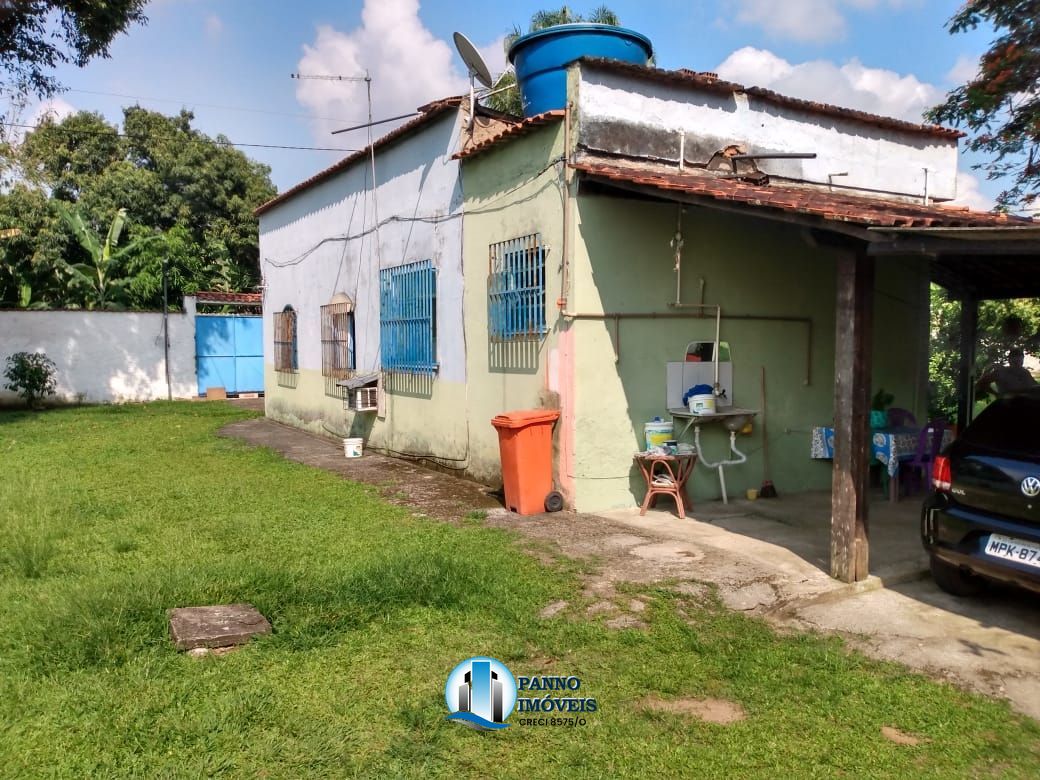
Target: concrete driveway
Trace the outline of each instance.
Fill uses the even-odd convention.
[[[341,443],[260,418],[230,424],[221,433],[281,452],[285,457],[379,487],[383,497],[420,515],[458,521],[477,508],[487,512],[487,524],[511,529],[539,544],[529,545],[534,555],[545,549],[590,562],[583,597],[590,599],[589,614],[611,614],[608,626],[639,627],[642,605],[617,593],[618,582],[662,583],[691,595],[713,586],[728,607],[759,616],[783,630],[810,630],[837,634],[869,656],[901,662],[930,676],[1008,700],[1014,709],[1040,720],[1040,599],[1018,592],[995,591],[980,599],[962,600],[944,595],[926,575],[925,558],[917,540],[917,502],[906,501],[893,505],[879,497],[871,507],[871,569],[875,576],[852,587],[839,583],[826,574],[829,551],[829,494],[809,494],[769,500],[702,503],[684,521],[667,511],[652,511],[642,518],[635,509],[593,515],[564,512],[521,518],[506,511],[486,487],[396,459],[367,453],[362,459],[345,460]],[[564,607],[546,604],[546,615]]]
[[[873,657],[899,662],[935,678],[959,684],[988,695],[1006,698],[1015,709],[1040,720],[1040,600],[1025,592],[996,588],[980,598],[960,599],[941,592],[927,574],[927,562],[917,539],[917,502],[907,500],[893,507],[880,499],[871,508],[872,571],[879,573],[856,586],[839,583],[826,575],[829,509],[819,517],[830,496],[820,494],[782,498],[772,502],[709,503],[694,511],[694,520],[682,521],[669,512],[652,511],[642,518],[635,509],[606,513],[607,520],[649,540],[669,540],[673,550],[691,553],[689,577],[714,584],[727,606],[761,616],[778,627],[840,634],[854,647]],[[636,545],[627,553],[638,558],[643,555]]]

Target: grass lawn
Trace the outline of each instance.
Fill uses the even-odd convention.
[[[457,526],[418,518],[383,501],[370,489],[213,435],[221,425],[248,415],[223,404],[178,403],[60,410],[37,414],[0,413],[0,776],[197,776],[733,777],[1035,777],[1040,760],[1040,726],[998,702],[976,697],[847,651],[838,640],[806,635],[778,636],[762,623],[663,588],[631,589],[649,604],[646,630],[610,630],[600,618],[583,618],[578,563],[546,567],[521,550],[518,541],[475,520]],[[499,733],[483,734],[445,721],[444,686],[449,671],[462,659],[481,654],[500,658],[517,675],[576,675],[599,706],[583,727],[513,726]],[[174,651],[166,635],[168,607],[251,601],[272,621],[276,633],[227,656],[195,659]],[[727,699],[742,704],[748,718],[729,725],[706,724],[688,716],[647,711],[640,702],[647,696]],[[576,606],[549,620],[537,619],[542,606],[563,598]],[[898,745],[881,735],[883,725],[915,735],[919,745]]]

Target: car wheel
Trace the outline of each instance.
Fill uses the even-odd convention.
[[[974,596],[980,593],[985,587],[984,581],[978,577],[957,566],[942,560],[933,554],[930,558],[930,568],[933,579],[940,589],[953,595],[960,596]]]

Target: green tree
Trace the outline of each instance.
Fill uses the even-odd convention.
[[[67,287],[67,275],[62,268],[62,259],[67,253],[71,237],[68,230],[54,211],[45,192],[19,182],[0,197],[0,228],[3,232],[0,242],[0,306],[30,307],[37,308],[63,305]]]
[[[18,157],[24,178],[31,182],[46,186],[57,199],[72,201],[77,200],[81,191],[89,188],[104,171],[123,156],[123,143],[116,128],[107,123],[101,114],[83,111],[57,121],[50,115],[42,121],[33,132],[27,134],[18,152]]]
[[[976,350],[976,362],[972,373],[977,377],[991,366],[1005,364],[1007,351],[1012,347],[1020,347],[1035,354],[1040,344],[1040,299],[1014,299],[995,301],[982,301],[979,305]],[[959,335],[962,306],[960,301],[950,299],[943,287],[931,285],[931,345],[929,362],[930,412],[932,416],[955,420],[957,411],[960,350]]]
[[[0,195],[0,228],[20,228],[23,237],[5,249],[17,273],[0,268],[0,301],[17,304],[21,299],[21,285],[29,278],[34,289],[40,286],[40,274],[57,284],[58,294],[33,294],[33,300],[56,305],[80,305],[75,294],[64,300],[60,292],[68,287],[68,270],[60,258],[82,252],[67,221],[39,206],[42,201],[73,205],[89,229],[103,234],[117,210],[126,209],[125,238],[132,242],[159,232],[171,238],[167,245],[137,246],[134,255],[121,258],[129,275],[144,274],[144,278],[129,283],[121,293],[122,304],[136,308],[157,308],[161,302],[162,252],[177,250],[166,259],[170,273],[170,301],[205,288],[246,290],[259,283],[258,222],[252,210],[276,194],[266,166],[256,163],[231,146],[224,137],[211,138],[192,128],[193,115],[187,111],[168,117],[136,106],[125,108],[123,133],[96,114],[83,112],[45,123],[26,136],[18,151],[21,184]],[[76,262],[89,262],[85,254]],[[40,233],[45,227],[55,234]]]
[[[60,203],[56,203],[59,213],[88,257],[88,262],[73,263],[63,262],[79,304],[88,309],[104,309],[123,308],[127,301],[126,289],[133,279],[125,273],[125,258],[147,243],[162,239],[156,235],[140,237],[119,248],[119,243],[127,218],[126,209],[119,209],[112,220],[103,241],[84,220],[80,213]]]
[[[572,11],[568,6],[564,5],[560,9],[538,11],[531,16],[528,33],[558,25],[583,22],[616,25],[620,25],[620,20],[614,12],[605,6],[598,7],[586,18]],[[522,115],[523,111],[519,89],[514,87],[516,83],[515,73],[510,68],[494,83],[493,90],[503,89],[485,100],[485,104],[492,109],[517,116]],[[507,52],[514,42],[523,34],[519,27],[515,27],[505,38],[503,44]]]
[[[1011,184],[998,198],[998,203],[1006,208],[1033,203],[1040,195],[1040,0],[969,0],[947,24],[951,32],[956,33],[976,28],[981,24],[991,25],[1000,33],[980,59],[977,73],[969,82],[949,92],[946,101],[927,112],[929,121],[966,127],[971,137],[967,148],[991,157],[989,162],[976,166],[987,170],[989,179],[1009,177]]]
[[[0,5],[0,85],[12,92],[23,95],[34,94],[41,98],[49,97],[61,90],[61,86],[50,73],[57,65],[70,63],[82,67],[95,57],[108,57],[109,46],[116,35],[126,30],[131,24],[148,22],[142,10],[148,0],[3,0]]]

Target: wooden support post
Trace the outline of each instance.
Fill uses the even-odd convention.
[[[958,431],[962,431],[970,421],[974,396],[974,380],[973,373],[976,356],[978,310],[978,300],[973,297],[967,297],[962,300],[959,340],[959,351],[958,401],[957,420]]]
[[[874,258],[861,253],[844,252],[840,257],[837,268],[834,429],[835,437],[832,492],[831,575],[845,582],[856,582],[868,577],[868,517],[867,496],[870,449],[869,408],[871,385],[873,299],[874,283]]]

